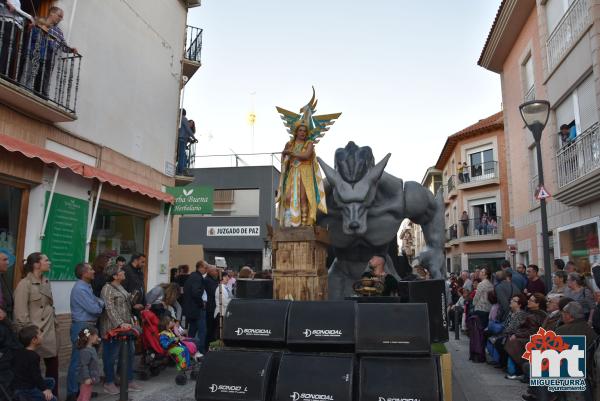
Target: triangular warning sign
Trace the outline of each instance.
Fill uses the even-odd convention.
[[[544,186],[543,185],[539,187],[537,191],[536,198],[537,199],[539,200],[544,199],[551,197],[551,196]]]

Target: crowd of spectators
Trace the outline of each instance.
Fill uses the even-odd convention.
[[[179,266],[169,283],[160,283],[146,293],[144,275],[146,260],[145,254],[133,254],[128,262],[121,256],[115,258],[103,253],[97,257],[92,264],[80,263],[73,268],[77,279],[70,293],[70,308],[71,314],[70,337],[72,347],[66,383],[66,400],[87,401],[94,396],[93,384],[102,383],[104,392],[114,395],[119,394],[119,361],[124,350],[128,358],[126,377],[129,391],[141,391],[142,387],[133,379],[137,341],[128,341],[129,347],[121,348],[118,333],[127,332],[137,335],[141,334],[141,316],[147,311],[155,312],[160,318],[161,331],[156,341],[165,346],[165,351],[178,357],[170,351],[184,347],[193,349],[192,355],[199,360],[209,349],[209,344],[220,338],[221,317],[235,294],[237,272],[221,269],[202,260],[197,262],[195,271],[191,272],[188,265]],[[24,276],[12,292],[1,274],[0,303],[0,400],[4,397],[4,390],[18,397],[43,401],[57,400],[59,395],[59,328],[55,312],[51,283],[47,276],[51,268],[51,262],[46,255],[36,252],[29,255],[24,263]],[[251,278],[255,277],[269,278],[262,272],[255,274],[251,267],[245,266],[240,269],[240,277]],[[8,256],[0,251],[0,273],[7,273],[9,262]],[[101,343],[101,359],[96,351]],[[41,363],[45,367],[42,375]]]
[[[527,266],[520,264],[514,270],[508,261],[504,261],[493,277],[488,266],[483,266],[471,272],[463,271],[457,276],[452,274],[449,281],[451,300],[448,310],[452,330],[463,330],[469,337],[469,359],[476,363],[488,363],[504,372],[506,380],[520,380],[528,384],[529,364],[522,356],[531,336],[537,333],[540,327],[564,335],[582,335],[586,337],[588,362],[592,361],[597,350],[600,331],[600,264],[595,264],[589,272],[581,271],[571,260],[566,264],[558,258],[554,263],[552,271],[552,288],[547,289],[539,274],[538,266],[531,264]],[[550,394],[541,387],[528,387],[527,393],[522,395],[523,400],[555,400],[558,394]],[[598,388],[594,384],[592,375],[588,375],[588,390],[579,396],[590,397]]]

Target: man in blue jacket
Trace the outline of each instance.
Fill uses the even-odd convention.
[[[70,295],[70,304],[72,323],[71,322],[70,336],[72,344],[72,350],[67,379],[67,401],[74,401],[77,399],[79,390],[79,383],[77,375],[77,370],[79,362],[79,350],[76,345],[79,333],[83,329],[90,326],[95,326],[99,317],[103,311],[104,303],[102,299],[96,297],[93,293],[91,283],[95,277],[95,273],[92,267],[86,263],[79,263],[75,268],[75,274],[78,279],[73,288]]]

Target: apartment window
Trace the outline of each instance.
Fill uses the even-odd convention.
[[[473,152],[468,155],[470,163],[471,174],[471,178],[473,178],[494,174],[495,167],[494,164],[494,154],[493,149],[490,148],[479,151]]]
[[[534,99],[535,95],[535,81],[534,72],[533,59],[530,54],[526,60],[523,64],[522,69],[522,73],[524,88],[524,98],[526,101]]]
[[[575,137],[583,132],[598,121],[597,106],[595,95],[593,76],[590,75],[570,94],[566,98],[556,109],[556,120],[558,128],[564,124],[571,125],[571,139],[575,139]]]
[[[469,205],[471,210],[471,217],[476,220],[481,218],[485,214],[490,218],[497,218],[497,206],[495,198],[489,198],[485,199],[475,200],[469,201]]]
[[[214,201],[213,216],[230,216],[234,217],[247,216],[259,216],[259,211],[260,189],[227,189],[225,190],[219,189],[214,191]]]

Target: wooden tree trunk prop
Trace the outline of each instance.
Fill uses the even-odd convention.
[[[272,246],[275,259],[275,267],[273,271],[274,287],[274,299],[303,300],[327,300],[327,288],[328,272],[326,263],[329,240],[327,230],[318,226],[311,227],[283,228],[273,229]]]

